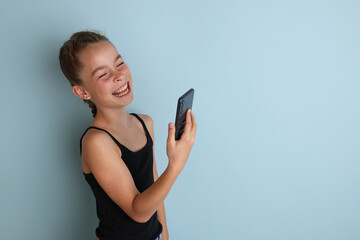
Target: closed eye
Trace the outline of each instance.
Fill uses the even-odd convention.
[[[125,63],[123,62],[121,62],[121,63],[116,66],[118,67],[120,66]]]
[[[99,79],[105,76],[107,73],[105,73],[103,74],[98,77]]]

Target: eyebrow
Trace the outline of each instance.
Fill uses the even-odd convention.
[[[100,66],[96,68],[92,71],[91,75],[93,78],[93,76],[97,71],[102,69],[107,67],[105,66]],[[115,59],[114,62],[115,62],[120,58],[121,58],[123,57],[119,54],[118,54]]]

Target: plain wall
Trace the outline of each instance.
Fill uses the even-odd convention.
[[[0,8],[1,130],[0,173],[0,231],[2,239],[94,239],[97,222],[94,197],[82,174],[79,146],[80,137],[92,120],[90,108],[72,93],[70,85],[60,70],[58,59],[59,48],[75,31],[96,29],[105,32],[129,66],[132,73],[135,98],[126,110],[150,115],[155,123],[155,154],[159,173],[163,172],[168,162],[166,154],[167,123],[174,121],[177,98],[191,87],[195,89],[193,110],[198,124],[196,141],[188,162],[165,201],[166,215],[171,240],[193,239],[304,240],[360,239],[360,107],[360,13],[360,1],[90,1],[80,0],[47,1],[43,0],[21,1],[2,0]]]

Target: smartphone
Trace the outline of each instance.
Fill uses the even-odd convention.
[[[178,99],[176,115],[175,124],[175,130],[176,128],[175,135],[175,140],[179,140],[180,139],[185,127],[186,119],[186,115],[187,109],[191,109],[192,110],[193,99],[194,95],[194,90],[195,89],[191,88],[184,94]]]

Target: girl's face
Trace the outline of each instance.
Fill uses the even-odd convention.
[[[105,107],[112,107],[125,106],[131,103],[133,99],[132,77],[130,70],[114,46],[110,42],[102,41],[97,43],[93,43],[87,46],[79,55],[79,59],[82,64],[82,68],[79,74],[87,93],[84,97],[85,98],[90,95],[92,103],[93,101],[98,108]]]

